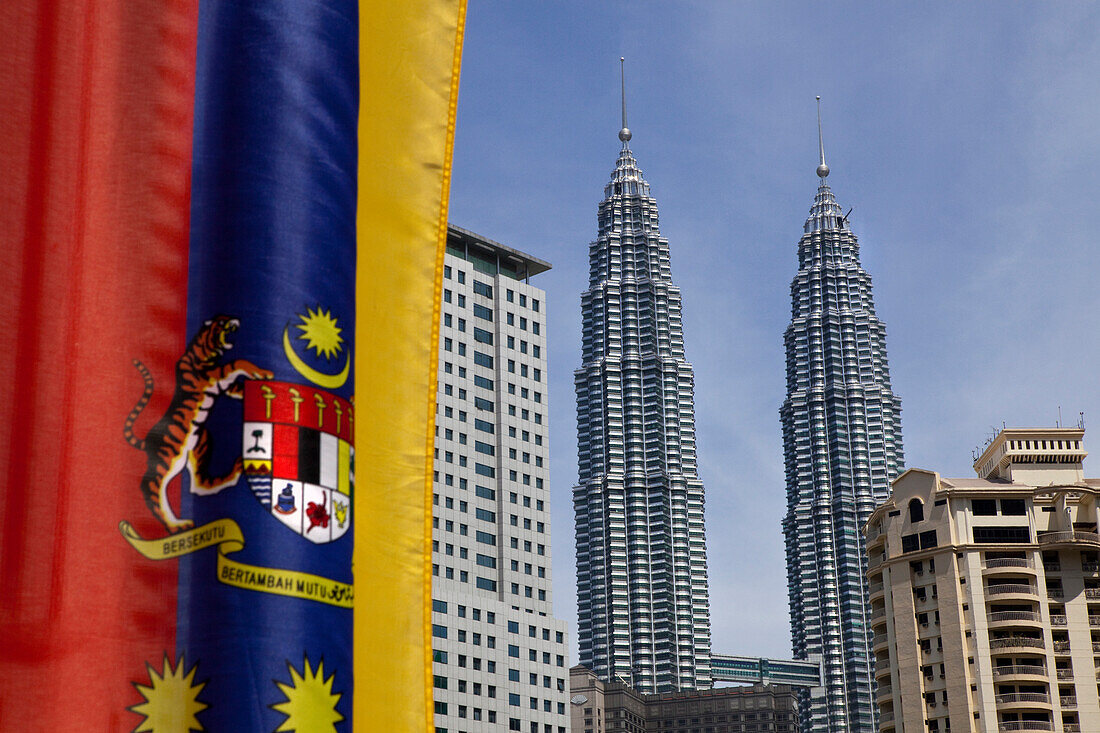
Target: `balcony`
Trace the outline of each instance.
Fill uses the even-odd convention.
[[[988,620],[990,624],[1009,624],[1021,622],[1040,624],[1042,623],[1041,615],[1037,612],[1027,611],[996,611],[988,614]]]
[[[1044,570],[1047,572],[1061,572],[1061,564],[1058,562],[1044,562]]]
[[[1052,626],[1068,626],[1068,620],[1066,615],[1052,615],[1050,618],[1050,622]]]
[[[876,694],[876,698],[888,698],[892,697],[892,686],[885,684],[881,684],[877,686]]]
[[[984,564],[984,569],[1009,568],[1034,568],[1033,562],[1027,558],[992,558],[986,560]]]
[[[1077,708],[1077,698],[1074,696],[1061,696],[1059,699],[1061,708]]]
[[[1008,637],[1006,638],[995,638],[990,640],[990,648],[994,650],[1021,649],[1044,649],[1045,645],[1043,639],[1039,638],[1023,637]]]
[[[998,731],[1002,732],[1015,731],[1055,731],[1054,724],[1049,721],[1006,721],[998,724]]]
[[[1089,625],[1092,626],[1100,626],[1100,615],[1091,615],[1088,617]]]
[[[1100,599],[1100,588],[1085,588],[1084,592],[1087,599]]]
[[[1038,677],[1047,678],[1047,671],[1045,667],[1040,665],[1002,665],[994,668],[993,675],[994,679],[1000,679],[1021,676]]]
[[[1096,532],[1073,530],[1068,531],[1056,531],[1042,532],[1038,533],[1038,541],[1040,545],[1058,545],[1062,544],[1075,545],[1084,544],[1096,546],[1100,546],[1100,535]]]
[[[1082,572],[1093,573],[1100,572],[1100,562],[1081,562]]]
[[[998,706],[1029,707],[1037,704],[1042,705],[1050,705],[1050,698],[1048,694],[1044,693],[1011,693],[1007,694],[1000,694],[995,696],[995,701]]]
[[[1059,653],[1068,653],[1070,650],[1070,642],[1067,640],[1053,640],[1053,648],[1054,652]]]
[[[1056,671],[1056,675],[1058,680],[1072,680],[1074,677],[1073,672],[1071,668],[1057,668]]]
[[[1006,584],[987,585],[985,591],[986,595],[998,595],[1017,594],[1036,595],[1037,591],[1035,587],[1029,584],[1017,583],[1004,583]]]

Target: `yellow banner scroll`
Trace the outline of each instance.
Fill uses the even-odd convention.
[[[222,583],[244,589],[310,600],[346,608],[353,608],[354,591],[351,585],[310,573],[251,565],[230,559],[227,554],[244,549],[244,537],[238,524],[233,519],[223,518],[192,529],[159,539],[143,539],[128,521],[120,522],[119,529],[125,539],[142,555],[151,560],[173,559],[213,546],[218,547],[217,578]]]

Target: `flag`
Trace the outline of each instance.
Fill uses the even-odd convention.
[[[419,0],[394,11],[348,0],[158,0],[49,3],[15,0],[0,5],[0,23],[13,39],[0,53],[0,81],[9,98],[1,123],[0,303],[9,317],[0,339],[0,464],[5,481],[0,509],[0,729],[85,730],[335,730],[430,728],[430,468],[438,289],[464,3],[456,0]]]

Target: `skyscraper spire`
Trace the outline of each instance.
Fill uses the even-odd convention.
[[[865,574],[867,562],[861,530],[875,506],[888,496],[890,483],[904,465],[899,400],[892,391],[886,351],[886,330],[874,311],[871,279],[859,261],[859,244],[828,184],[819,113],[820,181],[798,248],[798,271],[791,284],[792,316],[785,334],[787,395],[780,411],[784,441],[787,505],[784,525],[793,652],[797,659],[821,660],[823,686],[801,692],[800,730],[816,733],[876,733],[873,670],[869,629],[873,623]]]
[[[627,117],[625,91],[625,57],[620,57],[621,85],[622,119],[622,127],[618,134],[619,139],[625,144],[631,139],[632,134],[627,125]]]
[[[825,160],[822,131],[820,108],[820,101],[821,97],[817,95],[817,118],[819,138],[820,159],[820,163],[816,171],[818,176],[823,179],[827,177],[830,172]]]

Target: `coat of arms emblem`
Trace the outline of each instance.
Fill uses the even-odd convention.
[[[353,406],[347,401],[328,392],[305,385],[274,381],[250,381],[245,383],[242,449],[245,477],[256,499],[281,523],[304,538],[318,544],[334,541],[343,536],[352,524],[351,501],[354,490]]]

